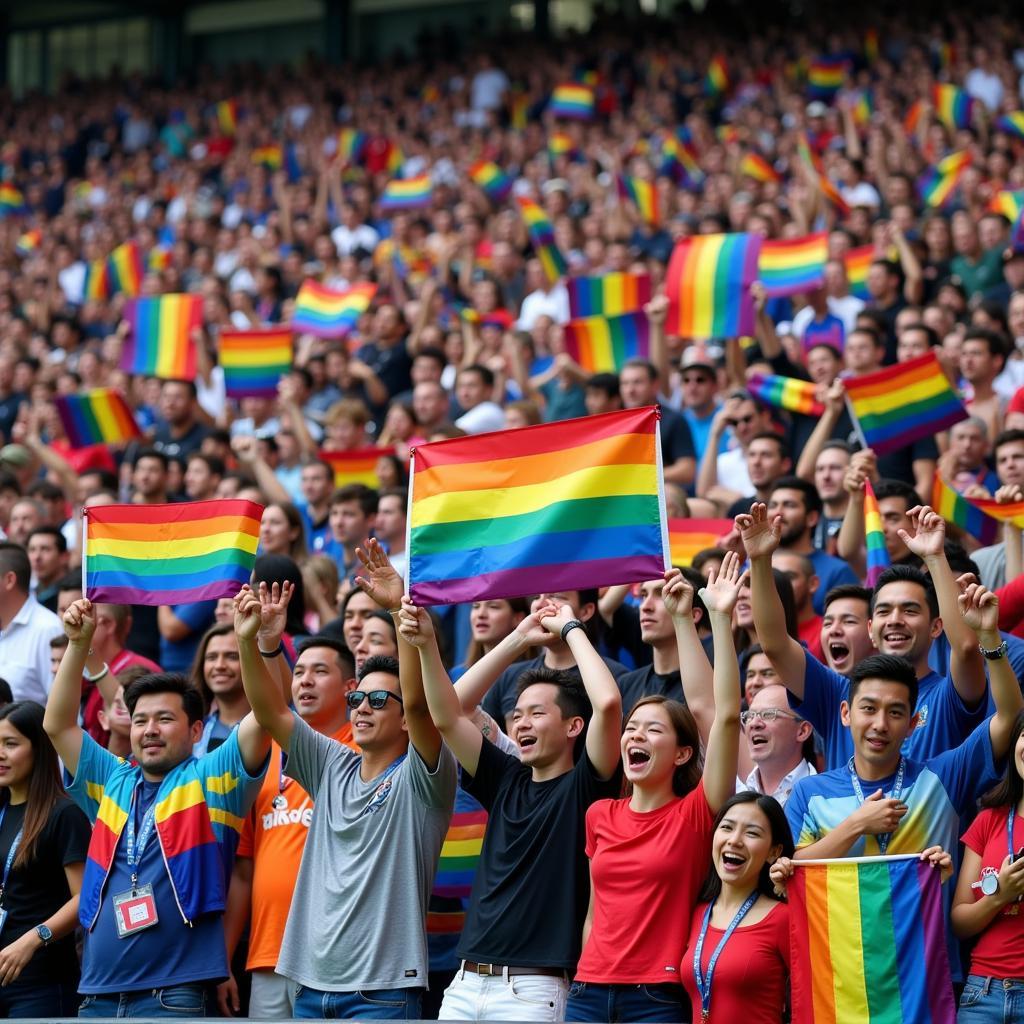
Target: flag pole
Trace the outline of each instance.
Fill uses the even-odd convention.
[[[880,863],[920,859],[920,854],[915,853],[907,854],[849,857],[826,859],[807,859],[791,860],[793,867],[830,865],[837,864],[857,864]]]
[[[666,495],[660,434],[660,407],[656,405],[653,408],[655,415],[655,440],[658,498],[663,560],[665,572],[672,568],[671,553],[668,525]]]
[[[844,399],[854,430],[863,449],[867,450],[869,446],[854,409],[852,402],[848,393],[844,389]]]
[[[87,577],[87,541],[88,533],[86,517],[87,517],[87,506],[83,506],[81,513],[81,534],[80,538],[81,542],[81,583],[83,598],[87,597],[86,585]]]
[[[413,446],[410,450],[409,477],[409,483],[407,495],[407,508],[405,538],[406,566],[404,592],[407,597],[410,592],[410,581],[412,568],[411,547],[412,512],[413,506],[413,493],[415,477],[415,460],[416,450]]]

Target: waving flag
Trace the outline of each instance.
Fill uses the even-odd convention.
[[[807,77],[808,85],[808,94],[813,98],[829,100],[842,88],[846,78],[848,67],[848,62],[844,57],[822,56],[812,61],[808,69]]]
[[[758,276],[769,296],[787,296],[817,288],[823,284],[825,266],[828,256],[828,232],[819,233],[792,239],[765,240],[761,248],[758,266]]]
[[[520,196],[518,200],[522,216],[531,240],[546,276],[551,283],[555,283],[566,274],[567,266],[564,256],[555,243],[553,226],[544,210],[535,202],[529,198]]]
[[[24,197],[20,190],[9,183],[2,183],[0,186],[0,216],[21,211],[24,209],[25,203]]]
[[[338,488],[354,483],[360,483],[374,489],[381,487],[376,468],[378,460],[383,456],[395,455],[394,447],[368,447],[354,450],[320,450],[318,459],[331,465],[334,473],[334,486]]]
[[[110,284],[114,292],[119,291],[132,299],[140,294],[144,271],[141,253],[136,243],[126,242],[115,248],[109,259]]]
[[[559,118],[588,121],[593,118],[595,110],[595,94],[593,88],[585,84],[573,83],[564,83],[554,88],[548,108],[548,112]]]
[[[722,95],[728,90],[730,82],[727,65],[724,57],[717,54],[710,62],[706,73],[704,87],[706,94],[717,97]]]
[[[258,329],[221,331],[219,342],[219,361],[224,373],[225,390],[228,397],[275,397],[280,379],[290,371],[292,363],[292,331],[288,325]]]
[[[695,556],[701,551],[716,547],[720,539],[730,533],[734,527],[734,521],[726,518],[703,519],[673,518],[668,523],[671,562],[673,566],[683,568],[691,565]]]
[[[634,202],[643,221],[649,226],[656,227],[660,222],[660,214],[657,191],[653,183],[637,177],[618,175],[616,180],[617,184],[617,191],[620,198]]]
[[[958,187],[963,173],[972,162],[971,153],[965,150],[951,154],[940,161],[921,176],[918,182],[919,193],[926,204],[932,207],[944,207],[950,202]]]
[[[824,171],[821,162],[813,153],[805,135],[800,135],[797,144],[798,157],[807,169],[823,196],[835,209],[843,217],[849,216],[850,209],[834,184]]]
[[[486,193],[488,197],[498,202],[504,201],[512,187],[513,181],[497,164],[489,161],[478,161],[469,168],[469,175],[472,181]]]
[[[866,570],[865,585],[871,588],[875,586],[880,575],[891,563],[886,544],[882,521],[877,499],[870,481],[866,479],[864,483],[864,507],[866,554]]]
[[[866,301],[870,297],[867,285],[868,270],[875,259],[875,251],[873,245],[868,245],[846,251],[844,262],[846,270],[851,294]]]
[[[203,301],[200,296],[179,294],[132,299],[126,304],[124,317],[130,325],[130,331],[122,354],[121,367],[125,372],[169,379],[194,380],[196,373],[196,355],[193,333],[203,325]]]
[[[751,394],[772,406],[802,415],[821,416],[824,412],[824,405],[816,398],[816,386],[811,382],[785,376],[754,374],[747,378],[746,388]]]
[[[227,136],[233,136],[237,133],[238,111],[238,106],[236,100],[230,99],[221,101],[216,104],[216,110],[218,122],[221,132]]]
[[[739,167],[740,174],[748,176],[761,183],[777,183],[781,181],[781,176],[764,157],[756,153],[746,153],[741,159]]]
[[[344,163],[349,164],[357,164],[362,157],[367,140],[367,133],[346,127],[339,130],[338,141],[338,153]]]
[[[1002,214],[1012,224],[1018,220],[1024,207],[1024,190],[1016,191],[1000,190],[991,200],[988,207],[989,211]]]
[[[668,176],[678,184],[693,188],[698,187],[704,179],[704,174],[699,164],[699,155],[687,129],[682,129],[674,135],[667,135],[660,144],[662,159],[659,174]]]
[[[958,492],[936,473],[933,484],[932,507],[948,522],[957,526],[983,546],[988,546],[997,542],[1000,535],[999,527],[1001,521],[1009,521],[1018,526],[1024,525],[1024,502],[1007,503],[1001,504],[992,499],[982,499],[968,498]],[[1000,512],[997,516],[993,514],[993,508]]]
[[[121,393],[111,388],[101,388],[79,394],[56,396],[54,402],[69,442],[73,448],[78,449],[97,444],[122,444],[141,437],[141,431],[130,409]]]
[[[83,299],[94,301],[102,301],[110,297],[111,287],[109,261],[104,259],[97,259],[87,263],[83,285]]]
[[[939,120],[948,128],[952,130],[969,128],[972,120],[974,100],[963,89],[951,84],[942,83],[933,86],[933,102]]]
[[[429,174],[423,174],[412,178],[391,180],[385,187],[380,198],[380,208],[384,211],[390,211],[420,208],[429,205],[432,199],[432,182]]]
[[[638,311],[652,298],[651,280],[650,275],[612,272],[601,276],[570,278],[566,283],[569,297],[570,315],[573,319],[594,316],[610,317]]]
[[[344,337],[354,328],[359,318],[368,308],[377,290],[377,285],[372,283],[359,283],[343,291],[333,290],[311,279],[307,279],[301,287],[297,296],[291,326],[292,331],[296,333],[303,332],[326,338]]]
[[[579,366],[589,373],[619,371],[629,359],[649,359],[649,327],[646,315],[640,311],[614,317],[594,316],[570,321],[564,328],[565,351]]]

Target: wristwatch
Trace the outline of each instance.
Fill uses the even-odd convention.
[[[44,924],[40,924],[35,929],[44,947],[49,945],[53,938],[52,930]]]
[[[986,874],[980,881],[972,882],[971,889],[980,889],[984,896],[992,896],[998,891],[999,887],[998,876],[994,873]]]
[[[1007,656],[1008,650],[1008,642],[1004,639],[1000,645],[993,649],[987,649],[979,643],[978,647],[979,651],[986,660],[999,660]]]

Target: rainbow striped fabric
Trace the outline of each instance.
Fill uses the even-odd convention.
[[[711,96],[720,96],[728,90],[730,82],[727,63],[724,57],[717,54],[710,62],[705,76],[704,87],[705,93]]]
[[[764,157],[756,153],[748,152],[741,158],[739,166],[739,173],[762,183],[777,183],[781,181],[781,176]]]
[[[667,565],[668,548],[662,485],[658,465],[659,428],[656,406],[425,444],[414,450],[410,498],[409,593],[418,605],[445,604],[643,581],[661,576]]]
[[[23,256],[27,256],[39,246],[42,240],[42,233],[40,229],[32,229],[21,234],[17,240],[15,248],[18,255]]]
[[[472,181],[490,198],[497,202],[504,201],[512,187],[513,181],[498,165],[490,161],[478,161],[469,168],[469,175]]]
[[[959,493],[936,472],[933,484],[932,507],[948,522],[961,528],[966,534],[979,542],[981,546],[988,546],[997,542],[1000,534],[1000,524],[998,520]]]
[[[1010,522],[1024,530],[1024,501],[1001,503],[993,499],[971,498],[966,499],[968,503],[995,519],[1002,522]]]
[[[429,205],[433,196],[432,182],[429,174],[422,174],[412,178],[392,180],[386,185],[380,197],[380,207],[382,211],[391,211],[421,208]]]
[[[219,361],[223,370],[227,397],[272,397],[276,395],[279,380],[291,370],[293,352],[291,328],[286,325],[253,330],[223,330],[219,339]]]
[[[595,96],[594,89],[588,85],[570,82],[561,84],[554,88],[548,107],[548,113],[560,118],[566,119],[588,121],[594,117],[595,109]]]
[[[101,388],[79,394],[56,396],[54,402],[69,442],[73,448],[77,449],[97,444],[121,444],[141,436],[141,431],[130,409],[121,393],[111,388]]]
[[[643,312],[634,312],[614,317],[594,316],[570,321],[564,328],[565,352],[583,369],[589,373],[604,372],[618,372],[627,360],[637,358],[648,360],[650,339],[648,319]]]
[[[826,100],[830,99],[842,88],[847,76],[848,64],[846,58],[834,56],[822,56],[813,60],[809,65],[807,74],[808,94],[813,98]]]
[[[634,203],[642,220],[649,226],[657,226],[660,222],[660,214],[657,191],[653,183],[637,177],[621,175],[617,175],[616,181],[617,191],[620,198]]]
[[[848,250],[844,257],[844,261],[851,294],[866,301],[870,297],[867,285],[867,278],[871,263],[876,259],[873,245],[867,245],[853,249]]]
[[[698,553],[704,550],[716,547],[720,538],[730,533],[734,527],[734,521],[726,518],[700,519],[672,518],[668,524],[671,564],[681,568],[690,566]]]
[[[682,184],[692,188],[699,186],[705,176],[699,164],[699,155],[688,129],[682,128],[674,135],[667,136],[661,143],[662,162],[658,172],[673,179],[678,184]]]
[[[468,898],[480,855],[488,816],[486,810],[480,809],[454,813],[442,846],[434,882],[433,893],[446,898]]]
[[[950,202],[956,191],[963,173],[972,161],[971,153],[965,150],[948,155],[922,175],[918,181],[918,190],[923,201],[929,206],[942,208]]]
[[[806,168],[824,197],[843,218],[849,215],[850,209],[835,185],[824,171],[821,161],[815,156],[805,135],[801,134],[797,143],[797,149],[799,158]]]
[[[291,328],[294,333],[303,332],[326,338],[344,337],[355,327],[361,315],[367,310],[377,291],[377,285],[372,283],[358,283],[344,291],[334,291],[314,280],[308,278],[302,285],[296,298]]]
[[[996,122],[996,129],[1013,135],[1020,139],[1024,139],[1024,111],[1019,110],[999,117]]]
[[[233,136],[237,133],[238,110],[237,102],[232,99],[220,101],[216,104],[216,111],[219,127],[223,134],[229,136]]]
[[[250,578],[256,555],[263,507],[251,501],[232,499],[152,505],[118,505],[87,507],[83,512],[86,523],[84,570],[86,597],[95,602],[150,605],[169,605],[233,597]]]
[[[946,943],[939,872],[914,855],[898,857],[849,858],[829,861],[795,861],[796,873],[787,888],[793,956],[791,966],[792,1024],[954,1024],[956,1016]]]
[[[141,253],[136,243],[126,242],[115,248],[109,258],[110,285],[113,292],[120,291],[130,298],[139,297],[144,271]]]
[[[564,256],[555,243],[554,230],[550,220],[544,210],[535,202],[529,198],[520,196],[518,200],[521,212],[533,245],[546,276],[550,282],[555,283],[566,274],[567,264]]]
[[[376,469],[377,461],[383,456],[395,455],[394,447],[370,447],[368,448],[339,451],[322,450],[319,454],[319,459],[330,464],[334,472],[335,488],[354,483],[360,483],[377,490],[380,484]]]
[[[166,379],[194,380],[196,373],[196,355],[193,332],[203,326],[203,301],[200,296],[179,294],[145,297],[128,300],[124,315],[131,328],[122,354],[121,369],[129,373],[160,377]]]
[[[83,284],[83,299],[89,301],[102,301],[110,297],[111,291],[109,261],[104,259],[92,260],[87,264]]]
[[[25,201],[22,192],[16,187],[8,183],[2,183],[0,186],[0,216],[21,211],[25,205]]]
[[[851,413],[858,424],[866,445],[879,454],[899,449],[922,437],[931,436],[966,418],[968,414],[950,385],[933,351],[912,360],[859,377],[846,379],[845,385]]]
[[[973,115],[974,101],[965,90],[955,85],[944,83],[933,85],[933,95],[932,99],[938,119],[948,128],[952,130],[969,128]]]
[[[347,165],[357,163],[361,158],[368,140],[364,132],[347,127],[340,129],[338,137],[338,154]]]
[[[283,163],[284,156],[282,147],[278,144],[268,144],[254,148],[251,154],[251,160],[252,164],[274,170],[280,169]]]
[[[828,232],[820,232],[794,239],[765,240],[762,245],[758,265],[758,276],[769,296],[787,296],[817,288],[823,283],[825,266],[828,256]]]
[[[991,200],[988,206],[989,211],[1002,214],[1011,224],[1016,222],[1024,208],[1024,190],[1013,191],[1005,190],[1000,190]]]
[[[681,240],[674,249],[667,272],[666,291],[670,303],[666,327],[667,334],[695,339],[726,338],[753,335],[755,316],[750,287],[756,277],[762,241],[761,236],[745,233],[696,236]]]
[[[873,588],[881,574],[891,563],[886,544],[882,521],[877,499],[870,481],[866,479],[864,483],[864,504],[866,559],[866,568],[865,585]]]
[[[547,141],[547,146],[549,154],[553,159],[562,156],[573,157],[576,153],[576,148],[572,136],[564,132],[560,132],[556,131],[551,133]]]
[[[773,406],[802,415],[819,416],[824,413],[824,405],[816,398],[816,386],[812,382],[784,376],[755,374],[747,378],[746,388],[751,394]]]
[[[600,276],[571,278],[566,280],[571,318],[598,316],[615,316],[638,311],[651,299],[652,289],[650,276],[645,274],[619,273],[611,273]]]
[[[870,89],[860,91],[851,109],[854,122],[859,128],[864,128],[868,125],[875,110],[873,94]]]

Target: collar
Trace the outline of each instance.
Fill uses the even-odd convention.
[[[14,616],[10,620],[5,631],[9,631],[11,626],[16,625],[25,625],[29,623],[34,608],[38,606],[36,598],[30,594]]]
[[[817,774],[816,769],[805,759],[801,758],[797,765],[781,779],[774,793],[766,794],[763,787],[758,766],[754,768],[748,776],[745,782],[746,787],[751,790],[778,798],[780,796],[788,796],[798,781],[811,775]]]

